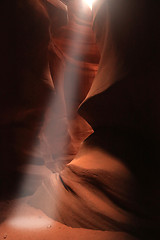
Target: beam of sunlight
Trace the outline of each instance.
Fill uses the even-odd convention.
[[[61,131],[60,141],[61,147],[61,151],[59,154],[58,159],[65,159],[67,150],[67,145],[68,141],[67,134],[65,134],[66,128],[66,122],[58,118],[58,116],[67,117],[63,104],[64,99],[62,100],[58,94],[55,94],[48,104],[49,108],[51,112],[51,120],[47,126],[43,130],[46,136],[50,135],[52,144],[51,146],[48,146],[48,155],[44,156],[44,166],[39,166],[39,171],[35,164],[35,160],[31,158],[28,163],[24,170],[25,176],[21,181],[19,188],[19,192],[17,198],[20,196],[28,196],[25,192],[27,188],[34,187],[32,181],[39,181],[39,186],[45,177],[46,177],[53,173],[46,167],[54,161],[53,157],[54,147],[56,150],[57,139]],[[65,80],[68,85],[65,90],[70,99],[68,113],[69,118],[71,118],[74,111],[75,104],[75,100],[78,93],[79,81],[79,67],[73,67],[73,63],[68,62],[66,65],[66,69],[60,70],[57,82],[61,80],[66,73]],[[14,212],[14,208],[18,209],[19,201],[15,201],[15,203],[13,206],[13,211],[10,216],[8,223],[17,227],[21,228],[26,226],[28,228],[38,228],[50,223],[45,221],[40,219],[30,216],[22,218],[20,213],[18,211]],[[65,56],[69,56],[73,59],[81,59],[81,55],[85,42],[85,31],[81,35],[78,29],[78,25],[75,27],[76,31],[72,31],[72,35],[70,38],[70,44],[66,52],[65,51]],[[87,1],[87,5],[91,6],[93,1]],[[36,150],[37,153],[42,151],[39,146]],[[79,47],[77,52],[77,46],[73,43],[80,43]],[[59,161],[59,165],[60,165],[62,161]],[[51,210],[54,206],[50,206]],[[38,204],[39,199],[37,199]]]

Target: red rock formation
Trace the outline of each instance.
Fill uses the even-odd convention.
[[[68,1],[68,12],[65,4],[57,0],[38,0],[34,1],[30,0],[24,1],[17,1],[16,6],[16,19],[8,1],[2,3],[1,28],[2,35],[1,42],[1,57],[2,61],[1,70],[1,89],[0,100],[1,116],[0,123],[1,141],[0,148],[2,165],[0,170],[1,186],[6,193],[11,186],[16,185],[17,168],[25,163],[32,161],[36,164],[43,164],[46,159],[49,165],[56,160],[57,157],[64,147],[61,142],[64,133],[68,139],[65,148],[68,148],[71,155],[76,153],[80,141],[88,135],[89,128],[86,126],[86,134],[81,134],[82,128],[85,124],[80,124],[82,120],[77,120],[77,126],[72,119],[73,127],[68,134],[68,127],[67,118],[73,119],[79,104],[85,97],[89,89],[96,71],[99,57],[95,46],[91,29],[91,23],[88,17],[91,13],[82,10],[78,14],[79,5],[78,1]],[[50,137],[59,126],[60,118],[65,132],[59,130],[56,138]],[[59,112],[52,111],[52,106],[55,96],[58,98]],[[76,83],[76,90],[72,91],[72,85]],[[5,14],[7,7],[9,11]],[[75,146],[71,143],[77,142]],[[44,130],[46,125],[48,130]],[[76,133],[80,134],[76,138]],[[11,19],[15,19],[14,23]],[[15,177],[15,181],[11,180]],[[51,125],[54,121],[54,126]],[[56,90],[55,94],[54,86]]]
[[[54,87],[49,68],[49,46],[52,42],[49,29],[50,24],[48,14],[43,4],[39,1],[29,1],[17,1],[16,6],[16,18],[9,6],[7,15],[4,14],[8,6],[8,1],[2,4],[3,12],[1,16],[2,32],[3,38],[1,38],[2,57],[1,74],[1,113],[2,113],[0,122],[1,140],[0,148],[1,156],[1,168],[0,172],[1,182],[1,187],[6,193],[17,184],[17,167],[22,164],[29,162],[31,158],[36,160],[40,165],[43,161],[41,154],[34,153],[35,145],[40,145],[39,134],[44,121],[44,117],[49,99],[54,95]],[[56,53],[52,47],[50,51],[56,58]],[[15,19],[14,23],[11,19]]]

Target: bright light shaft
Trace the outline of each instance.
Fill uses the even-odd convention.
[[[84,0],[84,2],[88,5],[91,10],[92,10],[92,4],[93,4],[95,0]]]
[[[47,168],[51,164],[52,168],[52,161],[54,166],[54,152],[56,152],[58,142],[61,147],[58,155],[55,159],[58,163],[59,167],[57,168],[61,169],[61,164],[65,162],[66,154],[68,145],[68,141],[66,129],[67,129],[66,122],[62,120],[66,117],[65,107],[63,104],[63,99],[59,96],[61,95],[57,94],[49,101],[48,105],[51,112],[51,116],[48,121],[47,125],[44,130],[44,134],[47,140],[46,139],[48,149],[47,153],[44,157],[45,166],[37,168],[35,160],[31,158],[25,170],[25,176],[23,180],[22,178],[19,194],[21,196],[26,196],[25,192],[28,188],[33,187],[35,183],[34,179],[40,179],[42,180],[52,172]],[[59,74],[57,83],[62,80],[65,74],[65,81],[68,83],[65,90],[68,97],[69,95],[69,108],[66,114],[71,118],[74,111],[75,105],[75,101],[78,93],[79,81],[79,65],[74,67],[72,61],[67,64],[66,69],[62,70]],[[13,214],[11,214],[11,219],[10,224],[18,228],[37,228],[45,226],[51,221],[43,221],[34,217],[29,216],[22,218],[20,213],[19,206],[22,205],[18,202],[16,202],[13,207]],[[73,23],[73,25],[76,30],[73,34],[70,38],[70,43],[68,49],[65,53],[66,56],[74,62],[76,58],[80,59],[83,49],[85,42],[85,32],[80,33],[83,27],[76,25],[78,24]],[[40,146],[35,144],[34,150],[38,155],[42,151]],[[54,211],[52,204],[49,208]],[[90,5],[94,1],[88,1]],[[46,168],[42,171],[41,173],[41,168]],[[14,210],[16,207],[17,211],[15,213]],[[77,52],[77,44],[79,43],[78,48]],[[77,30],[77,27],[81,28]],[[37,199],[37,203],[40,201]]]

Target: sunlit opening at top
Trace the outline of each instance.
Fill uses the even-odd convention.
[[[90,8],[92,11],[92,5],[95,0],[84,0],[86,3]]]

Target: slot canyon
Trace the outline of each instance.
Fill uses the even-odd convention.
[[[160,81],[158,77],[160,73],[159,59],[160,55],[160,2],[151,0],[18,0],[14,1],[2,0],[0,20],[1,28],[0,48],[1,52],[0,93],[0,239],[16,240],[160,240],[160,159],[159,155],[160,143]]]

